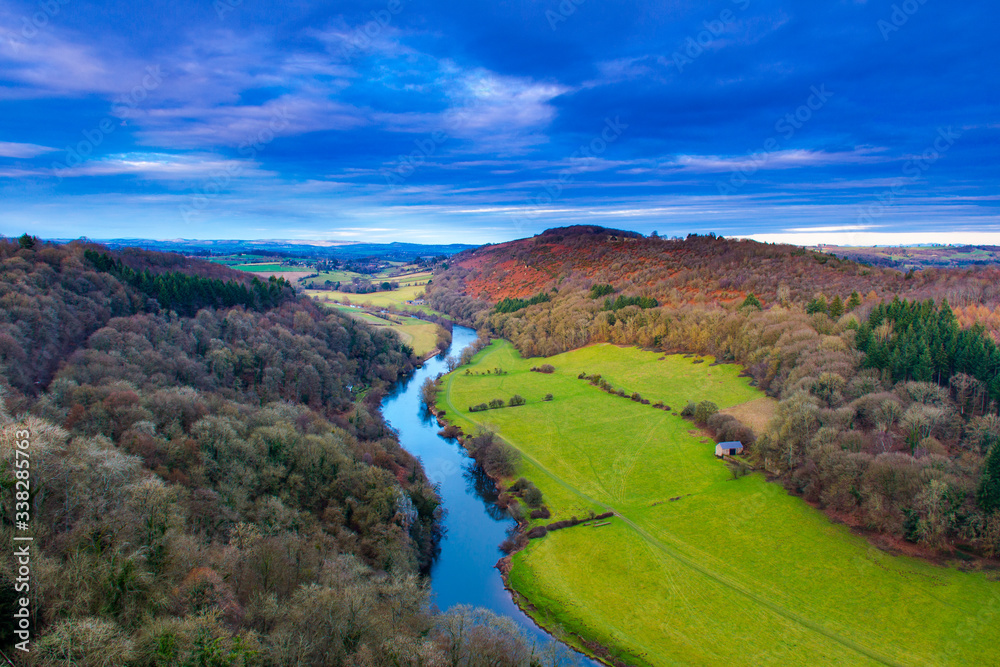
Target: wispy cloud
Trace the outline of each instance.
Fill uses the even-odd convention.
[[[0,157],[17,158],[17,159],[32,158],[48,153],[54,152],[58,149],[28,143],[6,142],[0,141]]]

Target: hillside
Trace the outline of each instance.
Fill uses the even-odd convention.
[[[848,295],[853,291],[879,298],[942,296],[957,305],[976,303],[996,304],[1000,299],[1000,269],[995,267],[963,272],[931,270],[908,277],[900,272],[869,266],[793,246],[692,235],[683,240],[641,237],[631,232],[593,227],[572,227],[549,230],[535,237],[465,251],[452,257],[452,276],[461,276],[464,295],[495,302],[507,297],[526,297],[552,288],[563,289],[590,283],[610,283],[619,289],[648,295],[673,305],[710,302],[733,303],[753,293],[766,305],[780,300],[804,303],[819,293]]]
[[[129,667],[188,665],[240,666],[353,665],[373,667],[443,663],[444,654],[497,655],[493,644],[527,651],[520,633],[491,616],[465,609],[433,614],[427,588],[419,577],[436,557],[442,516],[438,495],[419,461],[403,449],[377,410],[384,390],[413,369],[417,360],[395,333],[318,306],[281,280],[260,281],[217,265],[150,251],[117,252],[85,242],[59,245],[24,237],[19,241],[0,240],[0,487],[0,537],[8,544],[30,537],[30,566],[12,557],[0,561],[0,650],[26,665],[110,665]],[[14,610],[30,612],[30,651],[26,657],[12,645],[26,641]],[[446,630],[452,624],[475,628],[475,637],[449,637]],[[523,665],[526,659],[495,664]]]
[[[977,323],[978,315],[996,313],[999,269],[929,270],[908,274],[863,265],[792,247],[693,235],[685,240],[646,238],[590,227],[552,230],[537,237],[457,254],[448,269],[435,275],[430,304],[512,343],[524,357],[551,356],[597,343],[635,346],[659,352],[710,355],[722,363],[739,363],[755,385],[779,401],[773,419],[754,419],[758,432],[738,438],[750,444],[746,456],[792,491],[874,538],[907,550],[917,545],[931,558],[960,551],[980,555],[1000,553],[1000,470],[986,463],[1000,457],[1000,355],[993,316]],[[742,430],[730,414],[700,424],[720,439]]]

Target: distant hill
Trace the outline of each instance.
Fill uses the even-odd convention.
[[[598,227],[582,226],[548,230],[534,237],[467,250],[453,256],[446,271],[436,273],[430,297],[433,307],[467,323],[495,308],[515,313],[524,305],[517,301],[546,296],[555,310],[566,313],[593,309],[586,304],[603,304],[605,297],[622,298],[619,307],[645,297],[669,308],[738,308],[751,294],[766,308],[780,304],[805,310],[838,299],[846,305],[854,292],[866,306],[898,297],[915,300],[947,298],[963,327],[979,321],[1000,340],[1000,267],[931,268],[909,272],[866,264],[802,247],[690,234],[686,239],[665,239]],[[569,342],[545,350],[568,349]],[[592,296],[591,289],[608,290]],[[539,333],[533,339],[545,338]]]
[[[463,251],[452,258],[453,277],[460,277],[464,295],[494,303],[506,298],[525,298],[546,290],[588,289],[595,283],[611,284],[617,292],[654,297],[662,303],[715,302],[728,303],[744,299],[751,293],[768,303],[780,300],[806,303],[820,292],[847,298],[852,291],[890,298],[896,294],[931,295],[936,277],[911,276],[791,245],[772,244],[691,234],[684,240],[644,237],[632,232],[589,226],[550,229],[535,237]]]
[[[141,239],[111,239],[98,241],[110,249],[139,248],[164,252],[175,252],[192,255],[199,254],[233,254],[263,251],[276,255],[285,255],[291,257],[334,257],[343,259],[375,256],[391,260],[410,260],[420,257],[448,256],[477,246],[462,244],[430,245],[403,243],[376,244],[372,243],[304,241],[290,240],[200,240],[178,239],[161,240]]]
[[[930,244],[907,247],[881,246],[876,247],[816,246],[819,251],[868,264],[902,270],[919,269],[935,267],[948,268],[959,268],[971,266],[987,266],[1000,264],[1000,247],[988,245],[950,246]]]

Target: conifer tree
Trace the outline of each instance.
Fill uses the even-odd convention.
[[[978,493],[978,501],[981,508],[990,514],[1000,509],[1000,441],[994,441],[985,463]]]
[[[858,292],[856,290],[851,293],[846,307],[848,311],[854,310],[856,308],[861,305],[861,298]]]
[[[839,319],[844,313],[844,305],[839,295],[836,295],[829,306],[829,314],[832,319]]]

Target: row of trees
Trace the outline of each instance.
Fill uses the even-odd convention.
[[[506,407],[517,407],[525,404],[526,400],[518,394],[514,394],[506,403],[504,399],[498,398],[493,399],[487,403],[482,403],[475,405],[469,407],[469,412],[479,412],[494,409],[500,409]]]

